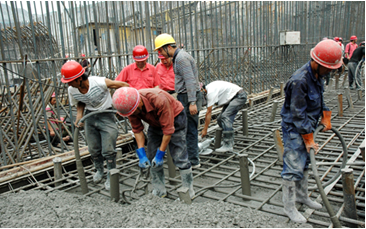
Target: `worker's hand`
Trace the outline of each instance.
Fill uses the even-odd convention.
[[[313,148],[315,152],[315,154],[316,154],[319,148],[319,145],[318,144],[314,142],[313,133],[308,133],[310,134],[303,134],[302,137],[306,147],[307,152],[310,153],[310,149]]]
[[[76,119],[76,121],[74,123],[76,127],[80,128],[84,126],[84,123],[79,123],[80,119]],[[78,123],[79,123],[79,124]]]
[[[53,137],[55,136],[55,132],[52,130],[50,130],[50,136]]]
[[[325,127],[322,129],[322,133],[323,132],[330,130],[332,128],[331,121],[331,113],[333,112],[329,111],[323,111],[323,115],[321,120],[320,123]]]
[[[150,162],[146,156],[145,148],[143,147],[142,147],[138,149],[137,148],[136,152],[139,159],[139,167],[145,169],[150,167],[151,166]]]
[[[196,105],[191,105],[189,106],[189,110],[191,115],[196,115],[198,113],[197,109],[197,105],[195,104]]]
[[[203,129],[200,134],[203,139],[207,134],[207,130],[205,129]]]
[[[158,148],[155,156],[153,160],[152,159],[152,163],[151,165],[153,168],[163,166],[163,158],[165,154],[165,151],[162,151]]]

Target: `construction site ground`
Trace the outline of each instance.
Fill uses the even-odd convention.
[[[238,114],[234,123],[235,133],[235,153],[218,153],[214,151],[211,155],[200,156],[202,167],[193,171],[196,196],[191,205],[177,201],[178,196],[177,191],[181,183],[178,170],[169,170],[166,157],[164,165],[167,191],[167,198],[158,198],[146,193],[145,189],[141,188],[144,182],[135,185],[136,179],[139,175],[138,160],[135,155],[132,136],[127,137],[117,145],[123,149],[116,162],[120,177],[119,183],[121,192],[135,188],[135,193],[125,192],[125,198],[121,198],[117,203],[111,200],[109,192],[104,189],[104,183],[93,184],[92,179],[95,171],[88,153],[81,150],[83,163],[89,190],[87,194],[82,194],[74,160],[65,160],[62,164],[63,177],[59,181],[54,179],[52,163],[35,171],[31,166],[26,165],[20,166],[16,174],[7,174],[8,178],[0,177],[0,206],[0,227],[184,227],[329,227],[334,227],[325,206],[319,210],[314,210],[300,204],[295,205],[308,220],[307,224],[295,224],[290,222],[287,216],[283,213],[281,175],[282,168],[278,155],[274,138],[275,129],[281,131],[280,125],[281,119],[280,112],[284,99],[279,88],[249,98],[246,108],[248,117],[248,135],[243,135],[242,112]],[[341,133],[347,144],[348,150],[347,162],[355,164],[346,166],[353,169],[356,197],[357,219],[350,218],[344,214],[344,206],[341,175],[324,190],[343,227],[365,227],[365,166],[359,146],[365,141],[365,101],[364,93],[359,97],[359,91],[343,89],[342,85],[336,90],[333,83],[326,91],[324,95],[325,102],[332,111],[332,125]],[[319,134],[316,140],[322,149],[316,156],[317,162],[342,162],[343,156],[341,142],[330,132]],[[249,165],[251,195],[244,195],[242,190],[239,159],[237,153],[246,154],[253,163]],[[318,165],[318,172],[323,182],[332,178],[340,168],[340,165]],[[319,191],[310,191],[313,200],[323,203]],[[209,127],[209,137],[215,137],[216,124],[214,120]],[[274,120],[270,121],[274,105],[278,106]],[[315,182],[310,171],[309,186],[314,186]],[[343,96],[341,101],[342,110],[339,104],[340,92]],[[201,125],[204,118],[204,110],[201,114]],[[216,109],[213,117],[221,111]],[[85,147],[85,143],[81,142],[80,147]],[[209,147],[214,150],[213,142]],[[148,192],[152,191],[149,183]]]

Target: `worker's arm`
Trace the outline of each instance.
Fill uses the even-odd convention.
[[[117,89],[121,87],[129,87],[129,84],[125,82],[121,81],[109,80],[111,79],[106,78],[105,81],[107,88],[113,89]]]
[[[142,131],[138,133],[134,133],[138,148],[140,148],[144,147],[145,141],[145,137],[143,131]]]
[[[210,123],[212,114],[212,106],[211,106],[209,107],[208,107],[206,112],[205,119],[205,124],[203,130],[202,129],[201,134],[202,138],[206,136],[207,134],[208,127]]]
[[[77,112],[76,119],[75,123],[74,123],[76,127],[82,127],[83,125],[83,124],[82,122],[79,126],[78,123],[83,116],[85,107],[85,103],[79,102],[78,101],[77,108]]]
[[[171,135],[165,135],[164,133],[163,138],[159,149],[162,151],[166,151],[166,149],[171,139]]]
[[[49,131],[51,137],[55,136],[55,133],[49,121],[47,121],[47,123]]]
[[[150,162],[146,155],[145,148],[144,149],[145,137],[143,131],[136,133],[134,133],[135,137],[138,147],[138,148],[136,151],[136,153],[139,159],[139,167],[142,168],[146,169],[150,167]]]

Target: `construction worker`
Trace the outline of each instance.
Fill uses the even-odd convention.
[[[85,74],[85,70],[77,61],[69,61],[62,66],[61,71],[62,76],[61,81],[69,85],[68,90],[69,100],[71,106],[77,105],[77,112],[75,125],[78,125],[79,120],[83,117],[84,109],[86,114],[96,111],[112,110],[112,100],[109,89],[116,89],[122,87],[126,87],[130,86],[126,82],[115,81],[102,77],[93,76],[89,77]],[[116,152],[115,150],[118,131],[114,121],[114,113],[106,113],[102,114],[95,114],[85,120],[85,129],[86,139],[88,143],[88,149],[94,162],[95,167],[97,171],[92,180],[96,183],[101,182],[104,172],[103,161],[106,160],[108,169],[107,178],[105,185],[106,190],[110,190],[110,181],[109,170],[110,170],[116,167]]]
[[[283,107],[281,111],[284,147],[283,162],[283,169],[281,176],[283,179],[283,195],[284,211],[292,221],[304,223],[307,220],[297,211],[294,201],[305,204],[311,208],[316,209],[322,208],[321,204],[313,201],[308,197],[308,167],[310,160],[309,153],[311,148],[317,151],[318,147],[313,138],[313,133],[318,125],[318,119],[322,116],[320,123],[324,126],[323,131],[331,130],[331,112],[324,102],[323,97],[323,77],[333,69],[339,68],[342,64],[342,53],[341,46],[336,42],[332,40],[323,40],[316,45],[310,52],[311,60],[295,72],[289,79],[284,88],[285,94],[285,99]]]
[[[82,61],[81,59],[80,63],[85,70],[87,72],[91,65],[89,61],[85,58],[85,54],[81,54],[80,56],[82,57]]]
[[[357,37],[354,35],[350,37],[350,42],[346,45],[345,52],[345,57],[349,60],[351,58],[354,51],[358,46],[357,43]]]
[[[356,49],[354,51],[351,58],[350,59],[348,65],[349,75],[348,73],[349,84],[349,88],[352,90],[356,89],[357,90],[361,90],[362,88],[361,86],[362,84],[360,76],[362,74],[357,74],[356,71],[357,66],[359,62],[360,61],[364,58],[365,54],[365,43],[363,42],[361,42],[359,47]],[[352,86],[354,81],[355,83],[356,88]]]
[[[114,80],[119,81],[127,82],[131,87],[138,89],[149,88],[157,87],[160,83],[155,67],[147,62],[149,55],[148,51],[145,47],[141,45],[136,45],[133,50],[133,58],[135,62],[125,67]]]
[[[113,94],[113,105],[118,110],[119,114],[129,119],[132,127],[138,147],[136,151],[139,161],[139,166],[144,169],[150,168],[152,185],[153,189],[152,193],[157,196],[162,197],[166,196],[165,179],[163,167],[163,158],[168,145],[174,164],[179,168],[183,187],[188,187],[191,199],[194,195],[192,170],[190,160],[189,162],[186,146],[186,114],[182,104],[169,94],[162,90],[157,88],[136,90],[135,88],[120,88]],[[145,137],[142,131],[144,127],[141,121],[142,119],[149,124],[148,133],[147,154],[145,150]]]
[[[60,143],[60,139],[57,135],[54,130],[58,130],[58,128],[57,123],[61,122],[65,122],[65,118],[61,116],[59,121],[55,113],[48,104],[46,107],[47,122],[49,133],[51,138],[51,144],[56,147]],[[65,130],[62,125],[61,137],[62,136],[64,142],[67,144],[72,141],[71,137],[68,134],[66,130]],[[49,103],[53,106],[57,105],[56,104],[56,96],[54,91],[50,99]]]
[[[199,112],[201,108],[202,100],[202,94],[200,90],[198,78],[198,70],[194,58],[184,50],[178,48],[174,39],[170,34],[161,34],[155,38],[155,50],[158,50],[166,58],[173,58],[173,66],[175,77],[175,90],[178,94],[177,99],[181,102],[185,109],[187,114],[187,144],[188,156],[193,168],[200,168],[200,164],[198,146],[198,130],[197,130],[199,118]]]
[[[201,133],[202,138],[207,135],[207,130],[211,120],[212,109],[213,105],[221,106],[223,107],[220,115],[218,116],[217,121],[218,125],[223,129],[223,144],[221,148],[216,149],[216,152],[222,152],[233,151],[234,139],[234,135],[233,124],[235,117],[240,109],[242,109],[246,102],[247,98],[247,94],[242,88],[235,84],[223,81],[214,81],[207,85],[208,86],[203,86],[202,90],[204,91],[204,97],[207,98],[207,109],[205,117],[205,122],[204,127]]]
[[[156,68],[157,74],[160,80],[160,83],[159,88],[163,90],[168,92],[170,94],[174,94],[175,92],[175,88],[174,90],[175,84],[175,77],[173,68],[172,63],[172,58],[165,58],[159,51],[158,53],[158,57],[161,61],[161,62],[157,64]]]

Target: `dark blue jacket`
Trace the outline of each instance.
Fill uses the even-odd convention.
[[[282,125],[287,124],[292,129],[300,134],[306,134],[314,132],[314,131],[317,126],[318,122],[323,110],[328,111],[330,109],[324,105],[323,94],[324,90],[323,86],[324,84],[322,79],[317,80],[311,70],[310,61],[296,71],[289,79],[284,89],[285,93],[285,101],[281,113],[282,121],[283,121]]]

